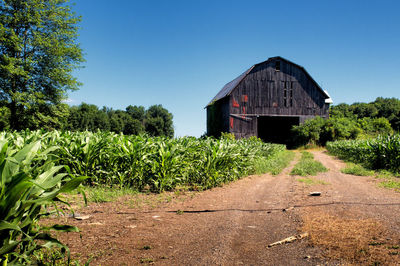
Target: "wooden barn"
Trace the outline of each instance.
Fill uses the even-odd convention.
[[[235,79],[225,85],[206,107],[207,111],[207,135],[219,137],[222,132],[229,132],[234,134],[236,138],[256,136],[268,142],[285,143],[290,139],[290,130],[293,125],[298,125],[308,119],[317,116],[328,118],[329,105],[333,102],[327,92],[322,89],[303,67],[281,57],[272,57],[265,61],[254,65]]]

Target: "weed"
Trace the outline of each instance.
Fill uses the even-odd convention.
[[[314,160],[312,154],[308,152],[302,151],[302,156],[299,162],[295,165],[290,174],[293,175],[306,176],[311,175],[315,175],[320,172],[325,172],[329,170],[321,164],[323,163]]]
[[[374,175],[374,171],[365,169],[364,167],[358,164],[351,163],[347,163],[346,167],[342,169],[341,170],[342,173],[347,174],[359,176],[370,176]]]
[[[386,188],[396,189],[400,189],[400,181],[398,180],[387,180],[389,181],[384,181],[379,184],[379,186]]]
[[[327,185],[331,183],[321,180],[317,180],[309,177],[307,178],[301,178],[297,179],[298,181],[306,184],[307,185],[316,185],[320,184],[323,185]]]
[[[182,210],[178,210],[177,209],[176,214],[181,215],[185,212]]]
[[[91,202],[100,203],[114,201],[118,198],[127,195],[137,195],[138,193],[137,191],[132,189],[127,188],[111,187],[113,188],[99,186],[97,187],[85,187],[85,192],[87,196],[88,201]]]
[[[283,169],[288,166],[288,165],[293,159],[295,154],[291,151],[285,150],[274,155],[267,159],[265,158],[261,158],[255,162],[255,173],[258,174],[270,173],[273,175],[277,175],[282,172]]]
[[[150,264],[154,263],[154,260],[151,258],[141,258],[140,261],[140,263],[145,264],[145,263]]]

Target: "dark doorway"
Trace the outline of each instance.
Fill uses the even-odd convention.
[[[291,137],[290,131],[293,125],[299,125],[299,117],[270,116],[263,116],[258,118],[257,122],[258,130],[258,137],[262,139],[263,141],[267,142],[287,144],[290,143]]]

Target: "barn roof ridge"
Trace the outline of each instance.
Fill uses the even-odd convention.
[[[273,60],[277,59],[282,60],[297,67],[302,70],[311,81],[314,82],[317,87],[326,98],[324,99],[330,99],[330,97],[319,85],[311,76],[306,70],[303,66],[297,64],[280,56],[274,56],[276,57],[271,57],[266,60],[259,63],[255,64],[248,69],[236,78],[229,82],[224,85],[224,86],[217,94],[207,105],[206,107],[210,106],[211,105],[215,102],[230,95],[230,94],[240,83],[254,68],[255,67],[261,64],[268,62],[269,60]]]

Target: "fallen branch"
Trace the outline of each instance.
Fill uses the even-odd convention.
[[[289,237],[279,241],[273,243],[268,245],[268,247],[270,247],[287,243],[295,242],[293,241],[298,240],[308,237],[310,235],[306,232],[298,235],[292,236]]]

